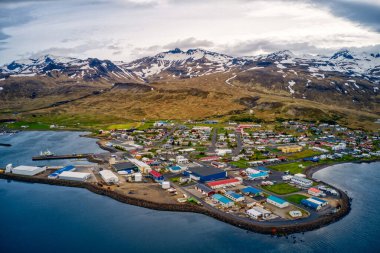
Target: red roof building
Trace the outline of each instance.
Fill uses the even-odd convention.
[[[235,186],[242,183],[237,179],[233,178],[231,179],[227,179],[216,181],[211,182],[207,183],[207,187],[208,186],[213,189],[222,188],[222,187],[231,186]]]
[[[216,156],[209,156],[205,157],[198,159],[201,161],[216,161],[220,159],[220,157]]]

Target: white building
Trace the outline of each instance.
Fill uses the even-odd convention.
[[[142,180],[142,174],[140,173],[136,173],[134,174],[135,180],[135,182],[141,182]]]
[[[170,187],[170,182],[166,181],[163,181],[162,184],[162,188],[165,189],[169,189]]]
[[[26,166],[23,165],[15,167],[10,168],[10,169],[13,174],[22,175],[33,176],[35,175],[43,172],[46,171],[46,167],[27,166]]]
[[[149,165],[139,160],[131,158],[128,158],[129,161],[136,165],[139,169],[141,171],[144,173],[148,174],[152,169],[151,168]]]
[[[99,173],[104,181],[107,183],[118,183],[119,181],[119,179],[116,174],[115,174],[110,170],[103,170],[99,172]]]
[[[346,149],[346,143],[339,143],[339,144],[332,147],[332,150],[336,151]]]
[[[232,150],[230,149],[216,149],[215,151],[218,156],[223,156],[227,154],[231,154],[232,152]]]
[[[91,174],[89,173],[80,172],[64,171],[59,175],[59,179],[75,181],[81,181],[83,182],[87,180],[91,177]]]
[[[262,213],[254,209],[251,209],[247,210],[247,212],[248,216],[254,219],[258,219],[262,217]]]
[[[253,207],[247,211],[247,213],[251,218],[256,219],[261,218],[265,219],[269,217],[271,214],[271,212],[263,208],[258,206],[255,206]]]
[[[296,176],[295,176],[291,178],[291,182],[295,184],[299,185],[303,187],[311,187],[313,183],[311,180],[304,178]]]
[[[176,163],[180,165],[187,164],[189,163],[189,160],[183,156],[176,156]]]

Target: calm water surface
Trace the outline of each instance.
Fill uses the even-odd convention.
[[[155,211],[120,203],[106,197],[97,195],[81,189],[0,180],[0,252],[108,252],[311,252],[380,252],[379,238],[380,228],[380,200],[378,196],[380,191],[380,163],[354,164],[337,165],[315,173],[315,177],[324,180],[345,190],[353,197],[353,211],[340,221],[321,229],[303,234],[296,234],[294,238],[279,238],[248,232],[199,214]],[[58,138],[63,152],[70,145],[78,148],[78,152],[96,151],[95,141],[82,138],[72,133],[65,133],[39,132],[40,137],[35,140],[33,148],[38,152],[41,147],[49,148],[49,141],[55,143]],[[0,149],[0,159],[3,165],[3,158],[7,163],[14,159],[15,154],[5,153]],[[28,143],[21,137],[30,138],[30,133],[14,136],[18,143]],[[20,151],[23,156],[35,153],[20,145]],[[23,160],[20,156],[19,161],[25,163],[29,158]]]

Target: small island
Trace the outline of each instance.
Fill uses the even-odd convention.
[[[332,185],[313,178],[313,174],[319,170],[337,163],[378,161],[380,154],[378,136],[359,130],[352,130],[336,124],[322,123],[318,124],[294,121],[285,121],[278,123],[261,123],[232,121],[224,122],[216,120],[188,121],[176,121],[162,120],[114,126],[109,129],[95,131],[88,136],[97,138],[98,146],[109,152],[78,154],[58,154],[43,152],[32,160],[70,159],[86,159],[93,163],[86,165],[75,164],[75,160],[69,166],[43,167],[10,164],[1,170],[0,178],[56,185],[85,188],[97,194],[104,195],[124,203],[159,210],[201,213],[222,221],[247,230],[267,234],[282,235],[313,230],[337,221],[349,213],[352,201],[346,193]]]

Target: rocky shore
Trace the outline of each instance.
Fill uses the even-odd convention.
[[[274,225],[270,223],[256,223],[245,220],[238,217],[202,206],[186,203],[171,204],[154,202],[140,199],[131,196],[118,193],[99,186],[95,184],[84,182],[80,182],[34,177],[23,176],[11,174],[0,174],[0,179],[22,181],[32,183],[38,183],[71,187],[83,188],[97,194],[107,196],[120,202],[141,207],[157,210],[165,211],[188,212],[200,213],[240,228],[259,233],[278,235],[285,235],[289,234],[309,231],[317,229],[337,221],[341,219],[349,213],[351,209],[350,200],[346,193],[338,189],[341,196],[342,203],[340,209],[335,213],[319,217],[315,220],[302,222],[302,220],[299,222],[290,221],[289,224],[281,225]]]

